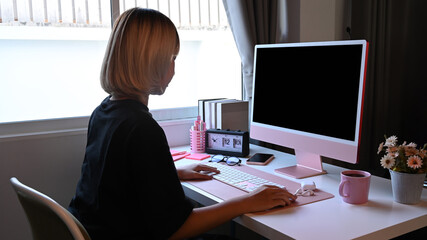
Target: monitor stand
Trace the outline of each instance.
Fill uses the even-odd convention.
[[[297,179],[304,178],[328,173],[323,169],[321,158],[320,155],[306,152],[302,151],[295,150],[296,164],[297,165],[283,168],[275,169],[276,173],[277,172]]]

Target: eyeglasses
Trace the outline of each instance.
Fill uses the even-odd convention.
[[[228,165],[232,166],[236,165],[240,165],[241,161],[239,158],[230,156],[219,155],[215,155],[211,157],[210,162],[214,162],[218,163],[220,162],[224,162]]]

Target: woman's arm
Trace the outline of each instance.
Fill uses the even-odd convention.
[[[228,200],[214,205],[195,209],[193,211],[178,231],[174,233],[170,239],[181,239],[201,234],[210,230],[236,217],[246,213],[267,210],[277,206],[285,206],[296,200],[296,195],[291,194],[284,189],[274,186],[264,186],[259,188],[255,191],[246,195]]]

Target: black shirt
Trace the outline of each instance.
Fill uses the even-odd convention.
[[[170,152],[166,137],[162,129],[152,117],[145,105],[137,101],[129,100],[110,101],[108,96],[94,111],[90,119],[88,130],[87,146],[80,179],[77,186],[76,193],[69,206],[70,211],[84,226],[93,240],[100,239],[166,239],[179,229],[194,208],[185,196],[176,171]]]

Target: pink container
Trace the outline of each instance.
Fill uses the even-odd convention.
[[[191,152],[196,153],[201,153],[205,152],[206,131],[201,131],[191,130],[190,128],[190,142]]]
[[[341,182],[339,186],[339,193],[342,198],[344,202],[352,204],[362,204],[368,202],[368,198],[370,185],[370,181],[371,175],[369,172],[358,170],[348,170],[341,172]]]

